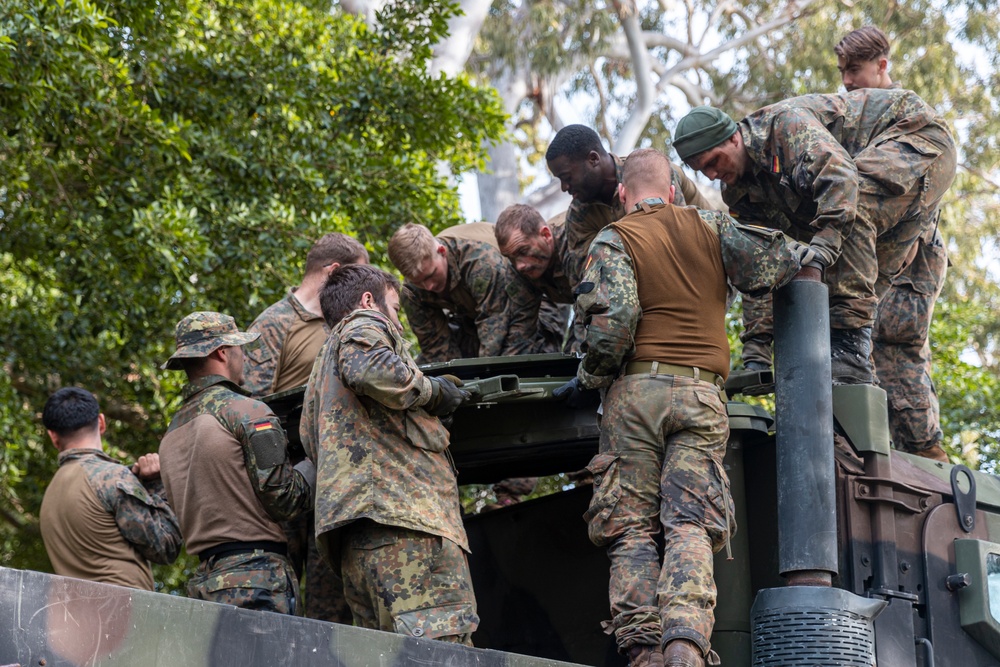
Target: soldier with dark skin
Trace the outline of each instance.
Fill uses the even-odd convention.
[[[940,426],[939,403],[931,375],[930,325],[936,300],[943,288],[948,265],[947,252],[938,225],[934,224],[918,238],[904,268],[895,276],[880,275],[876,286],[879,302],[873,333],[872,356],[879,385],[887,392],[890,426],[893,444],[896,448],[944,462],[949,460],[942,447],[943,434]],[[885,34],[875,26],[867,26],[847,34],[834,48],[845,89],[849,91],[865,88],[898,89],[901,85],[892,81],[888,73],[890,44]]]
[[[177,518],[167,502],[160,476],[159,456],[155,453],[141,456],[131,468],[122,465],[103,452],[102,437],[106,430],[106,421],[93,394],[79,387],[67,387],[55,392],[46,402],[42,418],[49,437],[59,454],[59,468],[46,490],[40,513],[40,530],[56,574],[145,590],[155,589],[149,562],[168,564],[175,560],[181,548],[182,540]]]
[[[201,564],[186,586],[189,597],[254,609],[295,615],[299,588],[287,554],[286,537],[279,523],[311,509],[316,470],[308,459],[293,467],[287,459],[287,442],[279,420],[266,404],[249,397],[240,386],[244,363],[243,346],[256,340],[259,334],[240,333],[232,317],[214,312],[198,311],[182,319],[176,327],[176,351],[162,367],[168,370],[184,370],[189,382],[183,389],[183,404],[173,418],[160,444],[161,473],[171,506],[175,508],[189,553],[198,555]]]
[[[323,554],[341,573],[356,626],[469,645],[479,621],[467,560],[468,542],[461,518],[457,482],[448,452],[449,434],[438,417],[452,413],[469,395],[446,377],[425,377],[411,357],[398,319],[400,286],[394,277],[375,267],[352,265],[333,271],[320,297],[325,319],[332,329],[329,341],[316,362],[305,394],[300,429],[303,445],[317,466],[316,533]]]
[[[648,149],[634,152],[624,163],[618,198],[631,213],[599,232],[591,247],[577,301],[587,324],[587,351],[568,390],[606,388],[599,453],[587,467],[594,476],[594,494],[586,517],[592,542],[607,546],[611,564],[610,598],[613,618],[605,625],[633,666],[699,667],[718,662],[710,648],[716,592],[713,576],[713,554],[725,545],[734,526],[732,501],[722,463],[729,431],[723,386],[729,367],[729,351],[725,328],[728,288],[718,235],[710,225],[726,218],[724,213],[672,206],[671,164],[662,153]],[[657,552],[656,537],[664,535],[663,559]]]
[[[543,344],[537,332],[533,336],[527,313],[510,309],[511,291],[523,289],[511,268],[498,249],[492,223],[479,222],[452,226],[435,237],[424,225],[408,223],[395,232],[388,245],[389,258],[407,280],[402,292],[403,307],[409,323],[420,345],[419,363],[424,364],[454,359],[510,355],[538,351]],[[518,303],[526,298],[515,293]]]
[[[673,145],[687,165],[724,184],[723,197],[734,215],[742,221],[780,229],[807,243],[815,252],[830,292],[831,354],[833,382],[840,384],[873,384],[875,377],[870,359],[872,330],[878,298],[876,283],[888,285],[880,276],[896,276],[904,266],[916,240],[935,226],[939,202],[955,176],[956,150],[951,134],[936,112],[911,91],[864,89],[841,95],[811,95],[789,99],[759,110],[737,124],[721,110],[699,106],[678,122]],[[756,311],[745,304],[747,338],[771,337],[765,322],[768,308],[758,306]],[[743,360],[770,364],[769,351],[764,358]],[[818,278],[818,269],[806,270]]]
[[[578,283],[590,244],[601,229],[624,216],[627,212],[619,198],[617,187],[620,182],[623,159],[606,151],[596,131],[582,125],[568,125],[557,132],[546,152],[547,169],[560,181],[562,191],[574,197],[565,216],[568,251],[573,257],[572,265],[577,269],[569,275],[572,282]],[[671,177],[676,194],[676,206],[693,205],[703,209],[712,209],[712,205],[700,192],[694,182],[687,178],[681,169],[674,167]]]
[[[258,344],[247,347],[243,386],[256,398],[301,386],[307,382],[314,361],[326,339],[329,331],[320,312],[319,294],[330,272],[344,264],[367,264],[369,257],[366,248],[355,239],[342,233],[328,233],[315,242],[306,256],[305,274],[299,286],[291,289],[284,298],[265,309],[248,328],[248,333],[260,333]],[[307,512],[283,524],[288,542],[288,554],[299,580],[305,579],[304,616],[330,622],[349,623],[351,617],[343,593],[343,583],[320,556],[316,548],[312,512]],[[293,464],[300,462],[303,455],[297,451],[290,455]]]

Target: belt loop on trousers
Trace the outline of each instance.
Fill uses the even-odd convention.
[[[697,367],[693,367],[693,378],[697,381],[701,380],[700,375],[700,369]]]
[[[653,361],[650,366],[649,375],[650,378],[654,378],[657,377],[658,371],[659,361]]]

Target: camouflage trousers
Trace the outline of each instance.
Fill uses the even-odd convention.
[[[314,512],[307,512],[281,524],[288,541],[288,555],[295,572],[297,581],[302,581],[304,575],[304,585],[300,585],[300,589],[304,589],[304,617],[349,625],[352,621],[351,611],[345,599],[342,580],[321,557],[317,549],[314,527]]]
[[[943,286],[947,268],[947,256],[941,235],[935,225],[912,244],[903,269],[893,276],[890,272],[892,265],[881,265],[876,288],[878,304],[873,333],[872,359],[879,385],[887,392],[890,431],[894,447],[909,452],[923,451],[940,446],[943,436],[940,425],[938,400],[931,376],[931,353],[929,335],[935,302]],[[744,340],[743,365],[753,361],[771,365],[773,319],[770,299],[750,299],[744,296],[744,319],[748,328],[741,336]]]
[[[417,637],[442,640],[472,646],[471,637],[479,622],[467,558],[461,547],[450,540],[423,532],[383,525],[363,518],[343,529],[341,563],[347,601],[352,611],[355,625]]]
[[[830,324],[832,329],[854,329],[873,326],[878,300],[876,283],[892,279],[904,269],[919,238],[932,233],[937,224],[940,201],[954,179],[957,161],[954,143],[942,129],[931,127],[914,134],[883,142],[862,151],[853,158],[859,174],[859,192],[856,217],[852,228],[842,242],[841,257],[824,271],[824,282],[829,286]],[[763,361],[761,346],[770,340],[773,329],[770,298],[754,299],[744,297],[745,349],[744,361]],[[783,231],[800,241],[809,242],[815,230],[810,227],[793,226]]]
[[[191,598],[232,605],[242,608],[295,615],[297,607],[297,587],[293,569],[286,556],[255,549],[252,553],[227,555],[211,558],[200,563],[195,573],[187,583],[187,595]]]
[[[879,385],[887,392],[890,431],[894,447],[909,452],[919,452],[940,446],[943,436],[940,425],[939,403],[931,376],[931,353],[929,333],[935,302],[942,289],[947,269],[947,256],[940,233],[936,229],[918,241],[914,258],[900,274],[891,278],[881,277],[877,289],[880,295],[877,318],[873,332],[873,360]]]
[[[586,515],[590,539],[598,546],[607,545],[611,564],[609,594],[613,619],[604,627],[615,634],[619,650],[624,653],[633,645],[662,645],[674,639],[689,639],[707,653],[714,623],[716,589],[713,577],[713,554],[722,547],[735,527],[733,502],[729,490],[729,481],[722,464],[729,432],[727,411],[719,390],[708,382],[678,376],[641,374],[621,377],[606,392],[599,453],[587,467],[594,477],[594,495]],[[662,532],[665,550],[661,561],[656,541]]]

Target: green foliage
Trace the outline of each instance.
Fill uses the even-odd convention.
[[[456,6],[435,0],[400,0],[387,5],[377,29],[331,8],[331,2],[282,0],[126,0],[110,3],[70,0],[56,3],[9,0],[0,7],[0,365],[0,426],[5,450],[0,461],[3,552],[11,564],[43,566],[37,555],[37,510],[55,458],[37,424],[37,415],[51,389],[75,383],[95,391],[109,420],[108,443],[124,461],[154,449],[176,405],[182,378],[157,368],[173,347],[173,325],[193,309],[221,310],[244,325],[299,278],[308,246],[323,232],[356,233],[380,261],[391,230],[411,219],[436,228],[459,220],[457,196],[446,175],[481,167],[484,145],[500,137],[504,112],[494,92],[462,78],[429,75],[430,46],[441,38]],[[35,556],[19,547],[31,542]]]

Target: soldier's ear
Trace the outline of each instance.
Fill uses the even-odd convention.
[[[376,309],[376,303],[373,294],[370,292],[366,292],[361,296],[360,303],[360,307],[363,309]]]
[[[620,202],[624,203],[626,200],[626,189],[623,183],[619,183],[617,187],[617,192]]]
[[[878,61],[878,72],[880,75],[885,73],[887,69],[888,65],[888,59],[884,57],[880,57]]]
[[[56,449],[61,451],[59,442],[59,438],[58,434],[51,430],[46,429],[46,431],[53,445]]]
[[[676,186],[672,184],[671,185],[669,189],[669,196],[668,203],[672,204],[675,200],[676,190]]]
[[[106,419],[104,414],[100,412],[98,420],[98,431],[101,436],[106,432]]]

